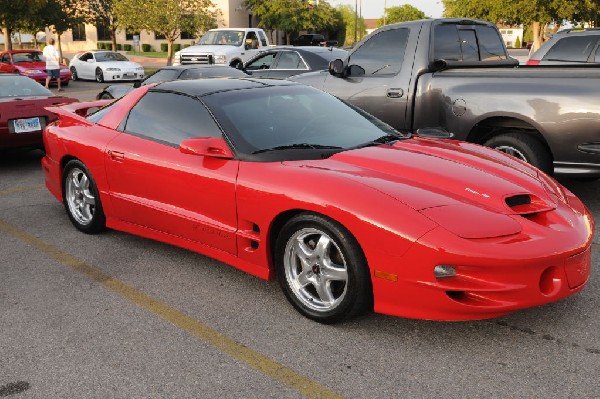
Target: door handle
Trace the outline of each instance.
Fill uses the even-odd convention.
[[[402,88],[391,88],[387,90],[386,94],[388,98],[400,98],[403,96],[404,92]]]
[[[108,150],[107,152],[110,158],[115,161],[119,162],[123,162],[125,159],[124,153],[116,151]]]

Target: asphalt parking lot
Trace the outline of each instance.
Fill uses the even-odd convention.
[[[371,314],[334,326],[320,325],[300,316],[286,301],[276,282],[267,282],[195,253],[112,230],[99,235],[86,235],[73,228],[62,206],[46,191],[40,166],[41,151],[0,155],[0,397],[29,398],[397,398],[482,398],[499,397],[600,398],[600,387],[597,382],[600,369],[600,242],[597,225],[592,254],[594,272],[585,290],[562,301],[491,320],[468,322],[429,322]],[[561,181],[584,201],[600,224],[600,182]],[[104,84],[72,81],[63,94],[85,100],[93,100]]]

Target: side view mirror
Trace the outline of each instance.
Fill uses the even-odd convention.
[[[188,139],[182,141],[179,148],[181,153],[207,157],[225,159],[233,159],[235,156],[223,138],[211,137],[196,137]]]
[[[348,75],[351,76],[364,76],[365,74],[365,69],[358,65],[352,65],[348,67]]]
[[[435,138],[446,139],[450,139],[454,137],[454,134],[445,130],[445,129],[438,127],[427,127],[425,128],[421,128],[416,131],[417,135],[426,137]]]
[[[137,88],[141,87],[142,83],[142,81],[138,80],[133,83],[133,88]]]
[[[245,50],[249,50],[251,47],[249,43],[245,43],[244,46]]]
[[[328,69],[330,74],[337,77],[343,77],[345,72],[344,61],[340,59],[335,59],[329,63],[329,67]]]

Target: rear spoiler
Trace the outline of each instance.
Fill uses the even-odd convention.
[[[45,109],[57,115],[61,121],[68,121],[87,124],[85,125],[93,125],[85,118],[91,110],[103,107],[115,100],[109,99],[107,100],[97,100],[93,101],[72,103],[59,106],[45,107]]]

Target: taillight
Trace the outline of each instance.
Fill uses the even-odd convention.
[[[540,60],[536,60],[530,59],[526,62],[526,65],[538,65],[540,64]]]

